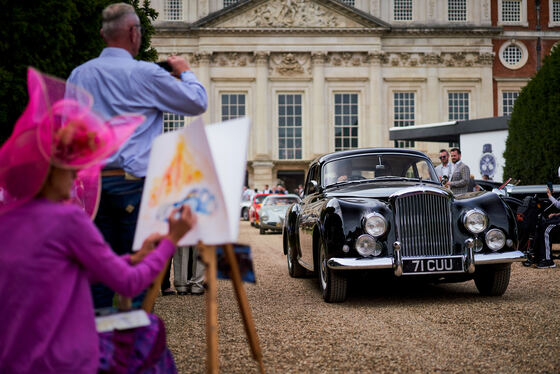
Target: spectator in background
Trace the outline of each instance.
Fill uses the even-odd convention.
[[[186,247],[179,247],[173,258],[174,266],[174,286],[177,291],[178,295],[185,295],[189,294],[196,295],[203,295],[205,291],[204,284],[204,274],[205,268],[203,263],[199,258],[197,249],[193,246],[188,246]]]
[[[469,192],[470,172],[470,168],[461,161],[461,151],[457,148],[453,148],[450,153],[451,155],[451,160],[453,164],[450,179],[446,184],[447,188],[448,186],[454,194],[460,194],[464,193]]]
[[[265,186],[262,192],[262,193],[267,194],[274,192],[270,189],[268,184],[265,184]]]
[[[447,151],[448,150],[442,149],[440,152],[439,158],[442,162],[435,168],[436,174],[441,182],[446,183],[451,175],[451,171],[452,167],[451,163],[449,161],[449,155]]]
[[[540,223],[534,250],[535,260],[537,268],[552,268],[557,267],[552,259],[551,250],[550,234],[553,229],[560,225],[560,213],[552,213]],[[560,209],[560,201],[553,197],[549,188],[547,186],[547,195],[552,204],[558,209]],[[559,178],[560,176],[560,167],[559,169]]]

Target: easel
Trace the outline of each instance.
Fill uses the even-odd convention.
[[[216,246],[209,246],[199,243],[197,247],[204,263],[206,266],[206,281],[207,285],[206,298],[206,326],[207,348],[207,373],[212,374],[217,374],[219,369],[218,350],[217,275],[217,267]],[[223,246],[227,261],[230,265],[230,277],[232,280],[236,296],[251,350],[253,359],[259,363],[260,374],[265,373],[260,346],[254,323],[249,306],[247,297],[244,289],[238,264],[235,255],[233,244],[227,244]],[[151,313],[164,276],[169,260],[165,268],[158,275],[148,290],[145,298],[142,307],[146,312]]]

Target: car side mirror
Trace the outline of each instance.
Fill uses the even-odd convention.
[[[318,187],[317,181],[313,180],[312,180],[308,183],[307,187],[308,193],[313,193],[317,191],[317,185]]]

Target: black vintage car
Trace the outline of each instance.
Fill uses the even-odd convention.
[[[514,214],[499,195],[489,192],[474,192],[456,196],[439,184],[431,160],[421,152],[401,149],[360,149],[333,153],[320,157],[311,163],[306,179],[305,194],[301,203],[293,204],[286,213],[283,229],[283,249],[287,258],[289,274],[293,277],[303,276],[311,272],[317,275],[324,300],[328,302],[340,302],[346,300],[348,277],[352,271],[388,271],[390,277],[421,277],[434,282],[453,282],[473,279],[480,293],[486,295],[503,295],[509,283],[511,262],[526,260],[526,255],[517,249],[517,234]]]

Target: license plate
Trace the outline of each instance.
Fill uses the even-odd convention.
[[[451,273],[464,272],[463,256],[459,256],[457,257],[433,258],[409,258],[403,259],[403,274],[421,274],[444,273]]]

